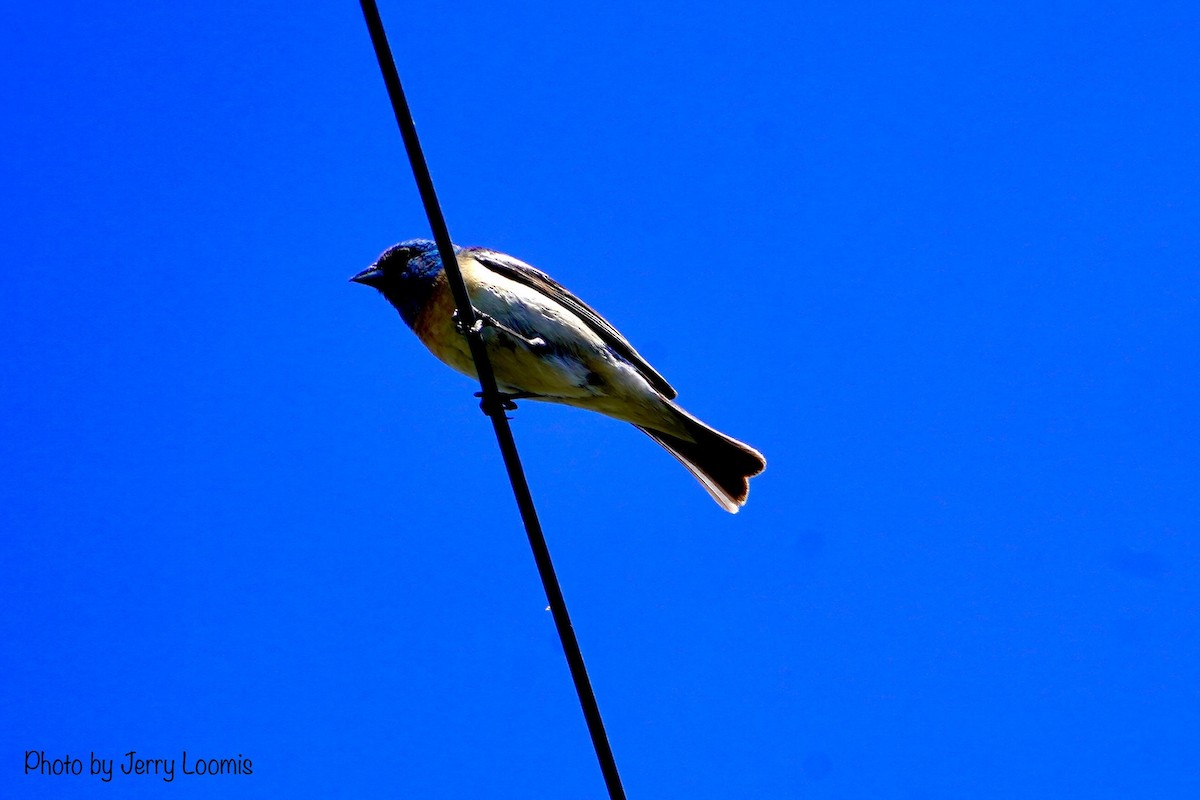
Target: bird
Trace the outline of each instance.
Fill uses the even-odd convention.
[[[515,408],[514,399],[528,399],[558,403],[589,410],[635,425],[682,463],[724,510],[735,514],[747,501],[750,478],[764,471],[767,462],[759,451],[703,423],[674,402],[678,393],[607,320],[547,274],[514,257],[484,247],[454,247],[454,252],[482,333],[500,392],[508,409]],[[350,281],[377,289],[431,353],[453,369],[477,378],[464,327],[458,321],[454,299],[435,241],[413,238],[387,248],[369,267],[351,277]]]

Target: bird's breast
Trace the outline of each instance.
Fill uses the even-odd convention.
[[[414,332],[435,356],[458,371],[472,377],[476,376],[467,340],[458,331],[454,322],[456,306],[444,271],[437,276],[432,290],[424,306],[417,315],[412,326]]]

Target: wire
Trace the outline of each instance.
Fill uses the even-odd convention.
[[[503,405],[481,330],[474,331],[477,316],[461,274],[446,223],[441,210],[376,4],[373,0],[359,0],[424,207],[455,302],[460,320],[465,322],[470,350],[481,385],[484,411],[491,419],[511,484],[600,766],[611,800],[625,800],[625,794],[600,713],[568,612]]]

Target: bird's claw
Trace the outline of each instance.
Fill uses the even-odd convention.
[[[501,412],[513,411],[517,409],[517,404],[513,401],[515,396],[503,393],[498,393],[494,395],[490,395],[483,392],[476,392],[474,396],[480,398],[480,408],[486,415],[491,416],[496,413]]]

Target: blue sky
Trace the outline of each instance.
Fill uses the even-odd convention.
[[[606,315],[675,386],[688,410],[762,450],[770,463],[741,515],[724,515],[676,462],[631,427],[575,410],[524,402],[513,425],[630,798],[1194,797],[1200,789],[1199,581],[1200,85],[1196,7],[1183,3],[857,4],[457,4],[452,7],[381,5],[451,232],[458,243],[494,246],[546,270]],[[604,789],[476,387],[433,360],[376,293],[346,281],[390,244],[428,231],[356,4],[70,4],[9,10],[0,47],[0,204],[0,299],[0,520],[7,542],[0,568],[0,795],[7,797],[601,797]],[[254,775],[96,778],[24,775],[26,750],[76,757],[252,758]]]

